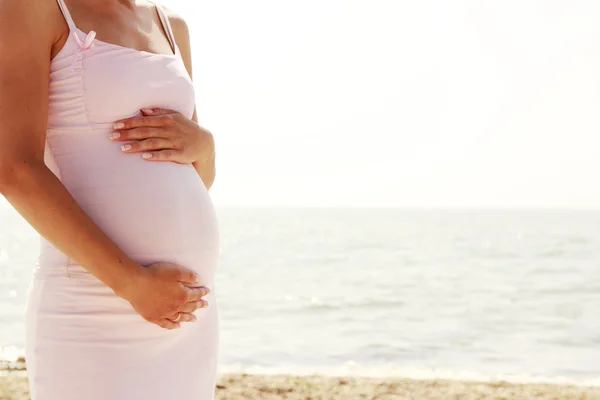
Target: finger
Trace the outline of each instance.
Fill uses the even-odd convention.
[[[169,114],[176,113],[176,111],[167,109],[157,108],[145,108],[141,110],[144,115],[156,115]]]
[[[161,327],[169,330],[176,329],[180,328],[180,324],[176,322],[172,321],[168,319],[161,319],[155,322],[157,325]]]
[[[203,287],[191,287],[193,288],[188,288],[188,295],[187,302],[193,302],[203,300],[203,297],[207,296],[210,292],[209,288]]]
[[[197,320],[196,316],[190,313],[179,312],[178,315],[175,315],[172,317],[168,319],[173,322],[178,318],[180,318],[176,321],[179,323],[186,322],[194,322]]]
[[[171,126],[175,124],[175,120],[176,112],[167,114],[144,116],[133,117],[117,121],[113,125],[114,130],[124,129],[129,129],[141,127],[158,127]]]
[[[182,267],[177,267],[176,272],[176,279],[180,282],[191,285],[197,285],[201,283],[201,279],[199,275],[195,271]]]
[[[180,312],[185,313],[192,313],[199,309],[208,307],[208,302],[204,300],[200,300],[196,301],[193,301],[185,303],[184,305],[179,308]]]
[[[142,156],[145,159],[149,161],[171,161],[178,162],[180,158],[179,156],[180,152],[176,150],[172,149],[167,149],[163,150],[153,151],[148,152],[144,152]]]
[[[125,129],[113,132],[109,134],[109,139],[116,141],[142,140],[150,138],[161,137],[165,138],[169,136],[170,132],[166,128],[148,127],[138,127],[140,128]]]
[[[179,322],[195,322],[197,321],[197,317],[193,314],[189,313],[181,313],[180,316]]]
[[[129,153],[133,153],[149,151],[156,151],[168,149],[174,149],[174,144],[171,140],[162,138],[151,138],[140,141],[128,143],[121,146],[121,151]]]

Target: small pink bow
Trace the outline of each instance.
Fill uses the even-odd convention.
[[[96,32],[92,30],[87,35],[84,41],[79,38],[76,31],[73,31],[72,34],[77,44],[78,48],[73,57],[71,64],[71,71],[75,70],[75,65],[77,61],[78,56],[82,55],[82,52],[92,47],[96,34]]]

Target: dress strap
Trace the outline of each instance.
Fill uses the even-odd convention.
[[[66,5],[63,0],[57,0],[58,4],[65,19],[71,31],[75,30],[76,28],[75,24]]]
[[[149,1],[154,4],[156,8],[164,30],[165,30],[169,41],[171,45],[174,52],[177,53],[177,47],[176,43],[169,20],[164,11],[161,5],[158,4],[151,0]]]

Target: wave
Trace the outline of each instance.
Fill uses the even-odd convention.
[[[296,310],[316,309],[325,310],[365,309],[375,308],[379,309],[384,308],[394,308],[403,306],[406,302],[400,299],[378,298],[352,299],[324,300],[315,296],[287,296],[281,306],[277,310],[286,312]]]

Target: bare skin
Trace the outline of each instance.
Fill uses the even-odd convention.
[[[180,323],[171,320],[181,311],[180,322],[194,321],[195,317],[191,313],[208,304],[202,299],[210,291],[203,287],[189,287],[200,285],[197,274],[180,266],[164,263],[143,267],[132,260],[108,238],[82,210],[61,182],[44,164],[44,150],[48,112],[48,91],[50,62],[63,46],[70,32],[56,1],[36,0],[25,2],[18,0],[0,0],[0,120],[0,192],[29,223],[35,229],[61,251],[80,264],[109,287],[119,296],[129,301],[134,309],[146,320],[167,329],[180,328]],[[160,26],[155,10],[149,4],[123,0],[66,0],[79,29],[97,31],[99,40],[156,53],[172,53],[171,47]],[[206,159],[199,158],[194,166],[205,183],[214,181],[214,169]],[[185,41],[178,32],[177,39],[183,56]]]

